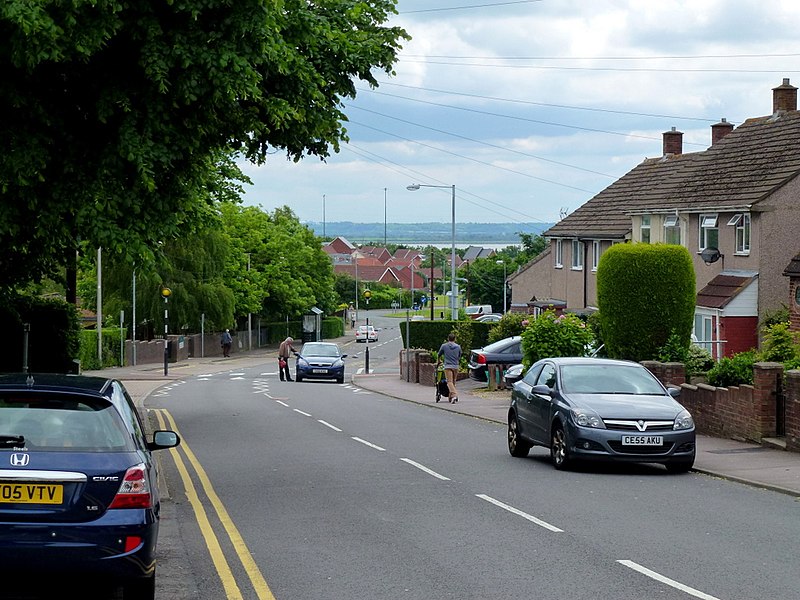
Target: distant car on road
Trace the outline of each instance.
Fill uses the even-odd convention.
[[[489,313],[491,314],[487,314],[479,316],[474,320],[477,322],[498,322],[502,319],[502,315],[493,313]]]
[[[339,383],[344,383],[345,361],[347,354],[342,354],[337,344],[326,342],[306,342],[297,355],[295,380],[300,383],[305,379],[332,379]]]
[[[465,307],[465,312],[468,317],[475,319],[483,315],[492,313],[492,305],[470,305]]]
[[[377,332],[373,326],[362,325],[357,328],[355,335],[356,342],[376,342],[378,338]]]
[[[663,463],[670,472],[686,472],[692,468],[695,458],[695,426],[691,415],[675,398],[681,391],[677,388],[667,388],[643,366],[634,362],[595,358],[545,358],[531,366],[521,381],[514,384],[508,415],[508,450],[513,457],[526,457],[533,444],[550,448],[551,461],[556,469],[565,469],[578,460],[654,463]]]
[[[479,349],[473,349],[470,353],[468,367],[470,378],[479,381],[488,381],[488,365],[514,365],[522,362],[521,338],[518,336],[514,336],[497,341]]]
[[[0,568],[15,580],[33,585],[78,577],[94,590],[122,590],[122,597],[151,600],[155,597],[156,547],[160,509],[157,463],[151,453],[155,450],[177,447],[181,440],[173,431],[155,431],[150,440],[145,439],[143,424],[127,391],[119,381],[105,378],[68,375],[0,375],[0,507]],[[65,589],[59,595],[83,596],[82,591]]]

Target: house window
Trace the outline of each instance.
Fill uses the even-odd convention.
[[[735,226],[736,239],[735,254],[749,254],[750,250],[750,240],[751,228],[750,213],[741,213],[734,215],[728,223],[729,226]]]
[[[596,271],[599,264],[599,260],[601,252],[601,248],[600,241],[596,240],[593,243],[593,248],[592,271]]]
[[[710,315],[695,314],[694,335],[694,343],[698,346],[712,353],[713,333],[713,321]]]
[[[707,248],[719,248],[719,239],[718,218],[716,214],[711,215],[705,214],[707,215],[700,215],[699,226],[700,224],[699,247],[701,251]]]
[[[563,265],[563,247],[561,238],[555,241],[555,255],[554,253],[555,267],[560,269]]]
[[[677,215],[668,215],[664,221],[664,239],[667,244],[681,245],[681,230]]]
[[[583,245],[581,241],[576,239],[577,240],[572,240],[572,259],[571,265],[572,269],[579,270],[583,269]]]
[[[641,242],[646,243],[651,243],[651,229],[650,231],[651,220],[650,216],[642,216],[641,219],[640,234]]]

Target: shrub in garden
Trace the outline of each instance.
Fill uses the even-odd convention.
[[[694,322],[695,300],[695,275],[691,257],[687,249],[681,246],[661,244],[615,244],[601,256],[597,274],[598,301],[602,334],[609,356],[637,361],[655,359],[673,332],[678,336],[676,341],[688,349]]]
[[[753,350],[737,354],[732,357],[723,357],[714,367],[709,370],[707,375],[709,384],[718,387],[723,387],[738,386],[744,384],[753,385],[753,366],[757,359],[756,351]]]
[[[501,340],[509,337],[522,335],[521,334],[524,329],[523,321],[529,319],[530,315],[518,313],[506,313],[499,322],[493,325],[488,338],[489,343]]]
[[[523,362],[527,367],[542,358],[568,356],[584,356],[588,345],[592,342],[592,336],[590,330],[580,318],[573,314],[566,314],[557,317],[553,311],[547,311],[538,317],[532,320],[522,333],[521,345],[523,353]]]
[[[800,357],[800,345],[798,345],[798,334],[789,330],[790,322],[779,322],[766,326],[763,330],[763,339],[759,359],[763,361],[780,362],[788,362]]]

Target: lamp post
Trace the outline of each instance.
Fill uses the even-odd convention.
[[[326,213],[325,206],[326,196],[324,193],[322,198],[323,202],[322,201],[323,208],[323,240],[326,240]]]
[[[384,248],[387,244],[387,188],[384,188]]]
[[[503,264],[503,310],[502,312],[505,316],[507,307],[507,285],[506,281],[507,275],[507,271],[506,262],[503,260],[497,260],[495,264]]]
[[[451,199],[452,197],[451,208],[452,215],[451,226],[451,281],[451,317],[454,321],[458,319],[458,309],[456,293],[456,279],[455,274],[456,270],[455,233],[455,212],[456,190],[455,184],[450,186],[444,185],[412,184],[406,187],[411,191],[418,191],[421,187],[442,188],[450,188],[452,192]]]

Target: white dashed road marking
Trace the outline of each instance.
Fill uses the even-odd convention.
[[[713,596],[709,595],[671,579],[629,560],[618,560],[617,562],[642,574],[655,580],[677,589],[702,600],[720,600]]]
[[[490,497],[484,494],[477,494],[476,496],[501,508],[532,522],[537,525],[554,532],[563,532],[563,530],[511,506]]]
[[[352,439],[367,446],[382,452],[383,452],[387,451],[385,449],[381,447],[371,443],[358,437],[352,437]]]
[[[412,460],[407,458],[401,458],[400,460],[409,464],[432,476],[444,481],[450,481],[450,479],[428,468],[423,465]]]

